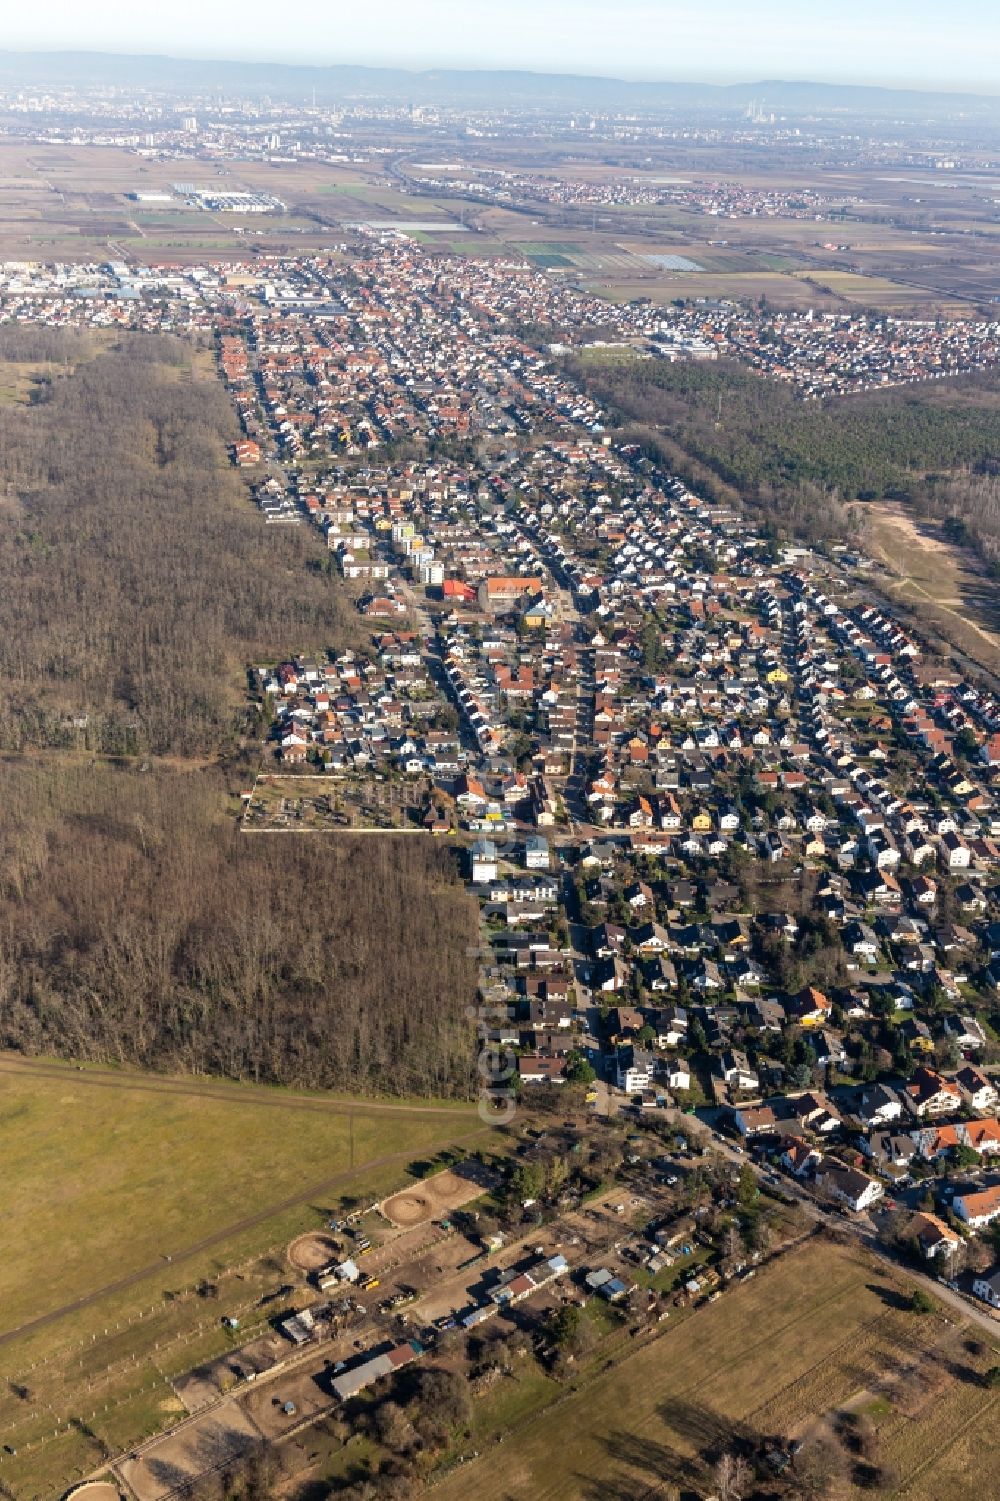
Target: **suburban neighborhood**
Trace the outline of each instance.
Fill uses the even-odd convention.
[[[190,1432],[231,1405],[275,1440],[334,1411],[363,1433],[372,1392],[433,1350],[514,1310],[547,1367],[564,1371],[583,1315],[640,1337],[738,1290],[779,1250],[823,1230],[915,1275],[989,1327],[1000,1301],[1000,696],[983,675],[964,672],[872,590],[861,549],[811,549],[777,539],[738,509],[707,500],[616,427],[538,329],[644,341],[666,358],[707,358],[723,350],[807,398],[965,370],[997,358],[998,325],[896,323],[794,314],[764,324],[748,309],[612,307],[557,284],[526,263],[482,263],[429,252],[404,232],[358,230],[356,252],[182,268],[4,266],[0,279],[3,319],[93,330],[188,332],[215,365],[235,411],[230,460],[261,530],[299,528],[314,546],[313,567],[349,601],[351,640],[303,640],[301,652],[247,664],[247,688],[260,738],[259,770],[240,798],[238,837],[429,839],[447,848],[478,911],[476,1023],[488,1099],[532,1120],[500,1162],[462,1157],[447,1167],[469,1181],[412,1220],[390,1198],[335,1219],[275,1298],[274,1318],[235,1348],[182,1385]],[[174,1493],[156,1477],[171,1431],[118,1463],[131,1490],[154,1501]],[[785,1442],[761,1457],[779,1475],[794,1457]],[[174,1455],[183,1482],[200,1472]]]

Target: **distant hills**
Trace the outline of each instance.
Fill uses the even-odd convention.
[[[290,100],[316,99],[324,103],[374,97],[418,104],[512,104],[542,108],[704,110],[717,113],[742,112],[755,99],[766,109],[799,115],[840,113],[870,116],[1000,116],[999,96],[895,89],[868,86],[776,80],[729,85],[682,82],[634,82],[611,78],[520,71],[440,70],[420,71],[351,65],[312,66],[81,52],[17,52],[0,50],[0,85],[39,88],[71,84],[146,87],[181,92],[225,91]]]

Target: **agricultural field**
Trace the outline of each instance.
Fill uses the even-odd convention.
[[[719,272],[669,272],[647,267],[643,273],[609,277],[588,276],[584,281],[587,289],[618,304],[640,297],[666,302],[679,298],[717,298],[754,301],[763,295],[775,309],[790,309],[811,306],[823,311],[845,306],[839,298],[804,287],[802,281],[792,274],[759,269]]]
[[[400,193],[381,173],[318,163],[188,163],[141,159],[126,150],[112,147],[74,148],[2,141],[0,145],[0,259],[87,261],[120,258],[156,263],[166,259],[187,264],[214,257],[247,255],[252,244],[270,250],[308,250],[329,245],[331,228],[368,218],[435,218],[452,212],[426,200]],[[207,213],[174,198],[160,204],[135,202],[125,196],[132,191],[169,190],[176,179],[211,183],[222,176],[228,189],[258,189],[276,194],[288,205],[289,214],[272,216]]]
[[[1000,1399],[982,1380],[996,1359],[995,1342],[978,1327],[910,1310],[907,1284],[856,1250],[813,1239],[779,1258],[766,1269],[591,1380],[578,1378],[558,1404],[515,1421],[508,1446],[457,1468],[436,1492],[445,1501],[474,1494],[488,1501],[565,1501],[657,1495],[661,1486],[691,1487],[700,1495],[710,1480],[706,1456],[736,1442],[752,1444],[769,1437],[803,1440],[801,1468],[824,1464],[844,1501],[864,1494],[870,1466],[892,1480],[893,1492],[926,1501],[947,1501],[975,1491],[978,1477],[997,1465],[999,1444],[990,1417]],[[860,1462],[855,1436],[861,1432],[867,1458]],[[973,1430],[981,1447],[976,1453],[968,1435]]]
[[[902,314],[953,315],[993,295],[992,255],[969,256],[968,229],[979,224],[974,199],[956,182],[924,183],[912,224],[908,178],[832,172],[822,182],[833,193],[860,195],[863,218],[837,225],[771,217],[716,221],[673,204],[590,208],[532,204],[529,212],[405,191],[383,161],[187,163],[140,159],[124,149],[3,142],[0,146],[0,258],[82,260],[120,256],[140,262],[169,260],[186,264],[231,254],[323,248],[348,225],[364,221],[463,221],[440,235],[417,230],[414,235],[441,252],[481,257],[524,255],[538,268],[579,277],[591,289],[617,302],[640,296],[766,298],[777,308],[811,305],[822,311],[861,306]],[[124,196],[134,190],[167,189],[177,177],[213,180],[222,175],[228,188],[271,191],[288,203],[289,214],[271,217],[204,213],[175,199],[159,205],[137,203]],[[717,174],[765,189],[810,184],[791,166],[751,172],[695,152],[677,181]],[[646,173],[583,161],[566,168],[565,175],[583,181],[604,181],[609,175],[642,178]],[[963,235],[961,255],[956,257],[955,234]],[[668,163],[653,176],[672,177]]]
[[[141,160],[123,149],[0,143],[0,256],[75,260],[117,255],[141,261],[174,260],[185,263],[246,249],[319,248],[344,226],[367,219],[394,221],[464,218],[469,228],[428,240],[444,251],[480,257],[522,253],[540,268],[581,275],[592,288],[617,301],[636,296],[767,297],[777,307],[874,306],[889,312],[950,315],[993,295],[992,255],[969,256],[968,229],[981,225],[974,196],[958,181],[921,181],[917,200],[907,177],[842,171],[824,174],[823,188],[861,197],[860,218],[836,225],[770,217],[715,221],[675,205],[587,209],[532,205],[529,214],[494,206],[404,192],[383,162],[205,162],[183,174],[178,163]],[[168,188],[175,177],[193,175],[209,180],[224,174],[227,187],[273,191],[289,205],[290,214],[273,218],[207,214],[174,201],[155,206],[127,200],[129,190]],[[813,183],[790,165],[749,172],[695,151],[678,182],[710,174],[772,189]],[[566,169],[565,176],[597,182],[624,171],[586,160]],[[653,175],[672,177],[667,163]],[[963,235],[961,256],[951,240]],[[627,176],[645,176],[638,164]]]
[[[853,307],[872,308],[905,316],[917,316],[927,311],[929,293],[924,289],[906,285],[884,277],[826,268],[818,268],[795,273],[810,289],[839,298]],[[961,315],[961,306],[953,300],[935,303],[943,316]]]
[[[703,180],[737,180],[748,188],[775,191],[809,187],[859,201],[853,214],[842,222],[776,216],[713,218],[677,204],[572,205],[529,201],[521,212],[484,204],[467,205],[468,211],[495,236],[546,269],[583,272],[593,290],[623,301],[632,296],[766,296],[777,307],[813,306],[820,311],[870,306],[886,312],[924,316],[975,314],[995,293],[994,254],[984,237],[995,230],[983,217],[974,181],[827,169],[819,177],[788,161],[766,170],[691,147],[675,164],[666,161],[652,173],[637,160],[635,167],[576,161],[555,169],[539,161],[521,162],[515,148],[503,165],[582,183],[599,183],[623,178],[685,184]],[[982,252],[969,254],[969,232],[975,228]],[[670,261],[671,256],[697,264],[705,276]],[[667,258],[659,269],[651,257]]]

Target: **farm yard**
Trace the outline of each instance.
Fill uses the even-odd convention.
[[[259,1443],[259,1430],[238,1402],[230,1401],[183,1428],[177,1434],[157,1445],[151,1454],[124,1461],[121,1470],[138,1501],[158,1501],[173,1494],[179,1484],[253,1449]]]

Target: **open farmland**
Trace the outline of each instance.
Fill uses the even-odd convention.
[[[626,302],[639,297],[665,302],[678,298],[722,298],[739,300],[754,300],[764,296],[769,304],[779,310],[809,306],[824,311],[833,311],[838,305],[838,298],[807,287],[794,275],[749,266],[744,271],[661,271],[649,265],[643,273],[618,276],[588,276],[584,283],[587,289],[614,302]]]
[[[611,299],[697,297],[766,298],[776,308],[811,306],[823,311],[861,306],[924,316],[953,315],[992,295],[992,248],[970,252],[969,227],[978,221],[974,200],[954,184],[920,192],[928,208],[908,222],[908,178],[847,172],[831,174],[827,185],[833,194],[862,195],[860,214],[835,230],[807,219],[764,216],[719,220],[674,204],[562,205],[531,203],[529,212],[443,193],[409,191],[387,163],[376,161],[206,161],[183,173],[171,160],[141,159],[122,148],[4,141],[0,143],[0,256],[69,261],[114,259],[185,265],[226,256],[321,249],[358,221],[463,221],[452,232],[425,237],[436,249],[478,258],[522,253],[540,268],[584,278],[588,286]],[[272,192],[288,205],[288,214],[270,216],[204,212],[175,196],[164,202],[136,202],[127,193],[169,190],[179,176],[238,190]],[[737,178],[746,188],[774,192],[806,184],[789,166],[748,172],[706,158],[670,181]],[[566,176],[595,184],[620,177],[620,170],[592,162],[567,169]],[[928,232],[928,212],[942,225]]]
[[[918,173],[877,174],[857,169],[826,169],[820,177],[788,161],[765,168],[719,153],[691,149],[651,173],[637,159],[634,171],[619,164],[573,161],[539,174],[537,162],[529,165],[541,181],[598,189],[632,182],[645,191],[665,184],[682,190],[714,183],[737,183],[744,191],[776,197],[815,188],[852,206],[846,217],[826,220],[777,212],[729,216],[701,213],[682,203],[524,200],[519,212],[484,199],[474,201],[468,212],[498,238],[549,270],[584,273],[590,287],[619,302],[634,297],[765,297],[776,308],[812,306],[819,311],[869,307],[896,314],[927,317],[973,315],[994,293],[992,226],[983,223],[981,196],[990,183],[977,177],[931,181]],[[509,172],[528,167],[514,148],[504,160]],[[671,262],[674,256],[694,263],[699,272]],[[659,268],[651,257],[668,257]],[[973,228],[980,244],[969,244]]]
[[[558,1501],[660,1494],[660,1487],[694,1487],[699,1495],[710,1481],[706,1456],[736,1439],[755,1440],[769,1435],[804,1439],[801,1468],[809,1462],[811,1450],[840,1471],[839,1495],[845,1499],[862,1494],[850,1462],[826,1436],[841,1409],[860,1410],[872,1426],[879,1463],[899,1476],[899,1494],[919,1496],[921,1501],[967,1494],[980,1467],[997,1463],[997,1446],[987,1419],[998,1399],[981,1381],[981,1373],[993,1360],[988,1340],[967,1340],[963,1331],[937,1314],[918,1316],[909,1310],[906,1284],[854,1250],[815,1241],[795,1250],[623,1362],[582,1384],[554,1408],[514,1425],[515,1445],[457,1469],[436,1492],[445,1501],[474,1494],[491,1501]],[[963,1435],[972,1423],[982,1447],[974,1460]],[[945,1490],[933,1488],[946,1475]]]
[[[268,163],[199,163],[189,168],[168,160],[141,159],[119,147],[70,147],[0,140],[0,259],[83,262],[122,258],[142,263],[190,264],[209,258],[241,258],[256,247],[268,250],[305,250],[327,246],[342,225],[368,218],[431,219],[451,214],[450,209],[400,193],[380,172],[320,163],[284,164],[279,168]],[[229,191],[256,190],[274,194],[289,206],[287,215],[264,215],[205,212],[172,193],[172,184],[180,179],[214,184]],[[125,196],[135,192],[171,192],[165,201],[138,202]]]

